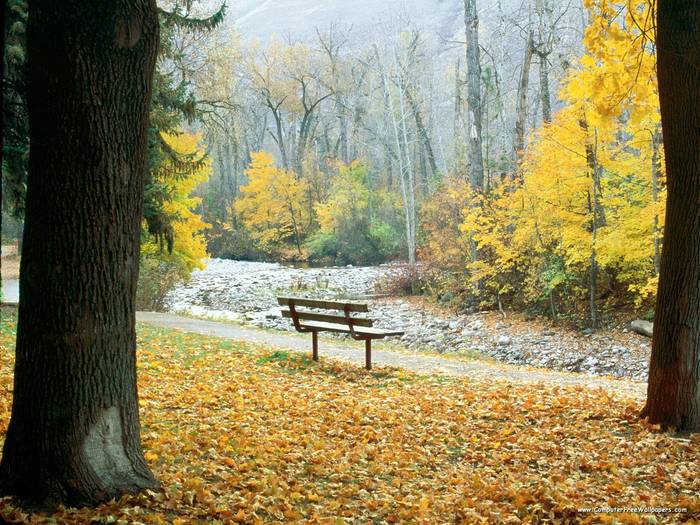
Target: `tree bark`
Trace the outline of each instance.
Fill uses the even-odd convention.
[[[20,300],[12,413],[0,465],[0,492],[48,507],[60,502],[72,505],[92,504],[157,485],[144,459],[141,445],[136,378],[135,295],[139,263],[139,243],[145,175],[149,103],[159,35],[155,0],[96,0],[92,2],[31,0],[28,31],[28,94],[31,150],[24,243],[20,276]]]
[[[540,95],[542,106],[542,119],[545,124],[551,123],[552,119],[551,100],[549,82],[549,69],[548,60],[549,52],[543,52],[538,52],[539,62]]]
[[[467,78],[467,85],[469,120],[469,137],[470,153],[469,164],[470,182],[472,189],[479,191],[483,189],[484,172],[482,146],[482,121],[480,52],[479,47],[478,33],[479,19],[475,0],[464,0],[464,9],[466,44]]]
[[[605,211],[601,201],[602,188],[601,179],[601,167],[598,161],[598,136],[597,129],[594,129],[592,140],[588,137],[589,127],[585,115],[579,121],[579,126],[587,135],[585,147],[586,157],[591,179],[591,187],[588,193],[588,204],[590,216],[591,246],[589,277],[589,304],[590,328],[597,329],[599,321],[597,312],[596,299],[598,291],[598,273],[597,244],[598,230],[606,225]]]
[[[453,153],[454,157],[453,164],[453,168],[457,170],[461,168],[464,162],[465,157],[465,153],[463,137],[463,131],[464,121],[462,111],[463,100],[462,99],[462,82],[460,76],[460,61],[458,57],[455,68],[454,103],[453,126]]]
[[[532,32],[529,32],[524,54],[517,94],[517,104],[515,128],[514,142],[513,146],[516,169],[520,167],[525,147],[525,126],[527,118],[527,95],[529,84],[529,77],[534,48],[534,44]]]
[[[660,129],[657,128],[652,134],[652,162],[651,171],[652,193],[652,202],[656,205],[659,199],[659,183],[661,176],[661,170],[659,156],[659,151],[662,140]],[[655,275],[658,275],[660,271],[661,251],[661,242],[662,232],[660,231],[658,214],[655,209],[653,220],[652,228],[654,255],[654,263]]]
[[[683,431],[700,431],[700,126],[700,99],[700,7],[695,0],[663,0],[658,3],[657,36],[657,65],[667,180],[667,203],[664,240],[662,250],[659,287],[655,315],[646,407],[643,413],[653,423]]]
[[[280,107],[282,103],[281,101],[276,105],[272,103],[268,97],[265,102],[270,109],[275,120],[276,137],[274,134],[273,138],[277,144],[281,155],[282,163],[285,170],[289,170],[289,162],[285,142],[282,121],[281,111]]]
[[[439,170],[436,163],[435,156],[429,134],[423,120],[419,106],[416,100],[411,93],[410,88],[407,86],[405,93],[416,123],[416,128],[426,154],[432,176],[436,179],[439,177]]]

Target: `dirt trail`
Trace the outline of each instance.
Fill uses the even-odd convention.
[[[380,349],[373,349],[373,363],[377,365],[388,365],[426,374],[441,374],[453,376],[478,377],[496,380],[500,379],[517,382],[557,384],[563,386],[580,386],[590,388],[601,388],[614,392],[642,397],[647,389],[645,383],[621,379],[610,379],[574,373],[566,373],[480,361],[463,361],[431,355],[405,353]],[[137,320],[148,324],[211,336],[239,340],[288,349],[297,352],[310,353],[310,340],[286,333],[276,333],[224,323],[194,319],[167,313],[137,312]],[[364,365],[364,351],[349,345],[340,340],[320,335],[320,356],[335,358],[360,365]]]

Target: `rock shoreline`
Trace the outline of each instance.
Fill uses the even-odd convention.
[[[581,333],[552,326],[536,321],[524,321],[517,316],[506,319],[495,313],[456,314],[437,307],[419,298],[376,298],[376,283],[400,272],[401,266],[390,264],[372,267],[299,268],[277,264],[211,259],[204,270],[194,272],[190,282],[177,288],[170,296],[170,310],[213,318],[221,318],[265,328],[292,331],[291,323],[280,316],[276,296],[287,295],[332,299],[367,300],[375,326],[402,329],[405,333],[400,342],[407,348],[417,352],[429,350],[447,354],[478,355],[489,357],[501,362],[597,375],[623,377],[641,381],[646,381],[650,348],[649,340],[634,333],[615,331]]]

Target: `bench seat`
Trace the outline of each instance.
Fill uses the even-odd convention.
[[[317,329],[324,331],[343,333],[350,333],[350,330],[348,326],[334,323],[329,323],[317,321],[305,321],[300,323],[301,328]],[[354,332],[359,335],[365,335],[372,338],[382,338],[392,336],[400,336],[404,334],[404,332],[396,330],[385,330],[377,328],[356,326],[358,327],[353,327]]]
[[[303,333],[312,333],[312,355],[314,360],[318,362],[318,332],[348,333],[353,339],[365,341],[365,365],[367,370],[371,370],[371,343],[373,339],[381,339],[386,337],[403,335],[404,331],[374,328],[372,319],[353,314],[369,312],[367,304],[351,302],[307,299],[309,298],[278,297],[278,304],[288,307],[281,310],[282,317],[291,319],[296,330]]]

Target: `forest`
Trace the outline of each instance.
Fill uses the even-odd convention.
[[[185,278],[206,256],[248,260],[301,261],[329,265],[367,265],[404,260],[407,272],[395,288],[426,294],[452,304],[528,311],[593,327],[610,322],[618,308],[651,318],[660,263],[665,197],[664,159],[656,80],[652,4],[637,2],[633,7],[609,1],[560,4],[541,0],[524,4],[499,3],[487,9],[487,22],[481,24],[475,2],[468,3],[454,37],[435,36],[398,9],[369,29],[334,22],[301,41],[272,34],[266,42],[245,38],[225,18],[225,5],[214,11],[191,1],[173,3],[164,23],[153,98],[142,256],[141,304],[158,306],[171,286]],[[20,113],[8,130],[4,217],[21,217],[26,139]],[[19,1],[10,9],[7,58],[9,71],[19,79],[22,63],[24,3]],[[5,93],[8,98],[22,100],[22,89]]]
[[[621,13],[614,2],[590,2],[581,8],[541,0],[508,12],[502,5],[484,36],[475,6],[468,6],[463,31],[477,53],[445,50],[409,18],[389,20],[374,41],[339,25],[318,29],[312,42],[285,42],[277,37],[253,47],[228,37],[202,58],[204,86],[193,80],[195,97],[226,102],[202,117],[212,162],[212,176],[201,191],[203,219],[211,226],[205,235],[211,255],[235,258],[301,259],[336,264],[372,264],[398,258],[407,262],[418,290],[478,303],[482,306],[532,309],[545,315],[578,319],[596,327],[611,307],[625,305],[650,311],[658,274],[665,199],[662,148],[649,6],[642,3]],[[188,66],[196,78],[195,58]]]
[[[0,523],[658,523],[662,515],[677,524],[700,519],[700,113],[700,7],[692,0],[415,0],[378,2],[250,0],[7,0],[3,6],[2,249],[0,253]]]

